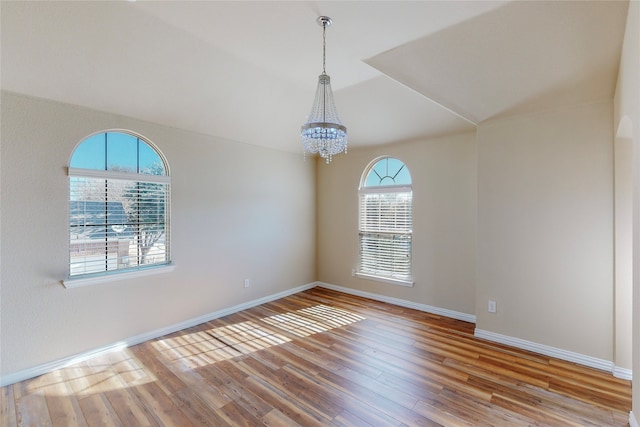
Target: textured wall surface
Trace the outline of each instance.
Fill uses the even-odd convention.
[[[0,365],[3,376],[201,316],[218,310],[313,282],[316,278],[315,233],[315,161],[303,161],[303,156],[219,140],[206,136],[81,108],[2,92],[1,199],[1,320]],[[171,168],[172,184],[171,217],[173,272],[65,290],[60,281],[68,275],[68,178],[66,172],[70,156],[77,143],[93,132],[116,128],[136,131],[152,141],[165,155]],[[244,278],[251,278],[251,287],[244,289]]]

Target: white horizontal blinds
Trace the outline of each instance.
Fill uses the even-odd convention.
[[[168,228],[169,184],[131,180],[70,176],[70,277],[89,274],[104,273],[119,270],[136,269],[157,264],[166,264],[169,260],[169,232]]]
[[[69,169],[69,214],[70,238],[69,242],[70,266],[69,277],[96,275],[144,268],[169,263],[169,207],[170,181],[166,164],[159,151],[136,135],[127,132],[111,131],[92,135],[81,142],[73,152]]]
[[[361,206],[361,210],[360,225],[361,231],[391,233],[400,233],[404,234],[412,232],[412,196],[411,192],[389,192],[385,193],[361,194],[360,200]]]
[[[360,260],[359,271],[362,273],[408,281],[411,280],[412,192],[360,193]]]

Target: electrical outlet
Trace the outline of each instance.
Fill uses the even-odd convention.
[[[250,279],[244,279],[244,288],[249,288],[251,284],[250,281]]]
[[[488,312],[492,313],[496,313],[497,311],[497,305],[496,301],[490,300],[488,302]]]

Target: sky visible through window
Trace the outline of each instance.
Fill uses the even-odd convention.
[[[70,277],[136,269],[142,266],[165,264],[169,262],[167,215],[170,183],[165,164],[161,155],[153,146],[132,133],[115,131],[97,133],[87,138],[78,145],[71,156],[69,172],[69,252],[70,256],[69,273]]]
[[[163,162],[155,150],[141,139],[131,134],[120,132],[108,132],[96,134],[86,139],[75,149],[69,165],[73,168],[116,171],[157,175],[166,175]]]
[[[389,186],[394,185],[411,185],[411,177],[407,167],[400,160],[393,158],[384,158],[375,163],[375,164],[370,170],[365,181],[365,187]]]

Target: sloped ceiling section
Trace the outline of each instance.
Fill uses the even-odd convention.
[[[506,1],[193,1],[28,2],[0,1],[1,85],[3,90],[79,105],[241,142],[300,153],[299,129],[308,115],[322,65],[322,29],[314,22],[319,15],[329,15],[335,23],[327,31],[327,70],[330,74],[338,111],[349,132],[350,146],[376,145],[474,130],[474,124],[499,115],[613,97],[627,8],[627,1]]]
[[[617,76],[628,3],[613,1],[576,1],[534,2],[511,3],[417,40],[413,41],[370,58],[366,62],[391,78],[407,86],[476,124],[498,116],[608,99],[613,97]]]

